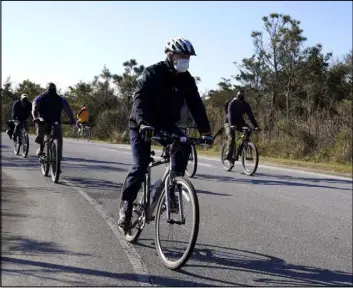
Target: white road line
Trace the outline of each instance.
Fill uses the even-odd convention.
[[[145,265],[139,254],[133,246],[125,240],[119,231],[117,225],[115,221],[98,202],[91,197],[84,191],[80,188],[71,183],[70,181],[62,179],[61,181],[67,184],[77,191],[80,194],[92,205],[105,221],[113,232],[119,241],[121,246],[129,261],[130,262],[135,273],[140,286],[155,286],[150,282],[152,282],[151,278]]]

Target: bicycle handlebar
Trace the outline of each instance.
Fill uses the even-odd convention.
[[[61,124],[68,125],[74,125],[70,122],[64,121],[46,121],[42,118],[37,118],[33,119],[33,122],[36,123],[45,123],[53,125],[63,125]]]
[[[161,130],[155,131],[154,127],[151,126],[141,125],[140,130],[140,132],[147,131],[151,134],[149,138],[148,136],[145,138],[148,138],[156,140],[165,140],[180,143],[184,143],[194,145],[199,144],[203,145],[212,146],[210,145],[202,142],[208,139],[206,136],[204,140],[203,137],[196,138],[194,137],[180,136],[176,134],[171,134],[165,131]],[[213,140],[213,136],[209,136],[209,140]],[[152,134],[156,134],[153,137]]]

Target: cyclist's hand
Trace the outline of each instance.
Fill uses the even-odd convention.
[[[257,132],[261,131],[262,130],[258,127],[256,127],[253,129]]]
[[[152,126],[144,125],[146,124],[141,124],[140,127],[139,131],[142,137],[145,141],[151,141],[152,136],[153,138],[154,132],[154,128]]]

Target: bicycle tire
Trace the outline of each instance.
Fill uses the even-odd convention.
[[[40,156],[41,171],[43,176],[47,177],[49,175],[50,157],[50,151],[49,142],[47,141],[46,140],[44,150],[46,151],[46,155],[42,156]]]
[[[188,190],[190,198],[192,203],[193,209],[193,217],[194,221],[192,230],[192,234],[188,245],[182,257],[178,260],[174,262],[168,261],[165,257],[162,251],[160,242],[159,233],[159,227],[161,210],[164,202],[165,202],[165,188],[163,192],[162,192],[157,205],[157,209],[155,219],[155,242],[157,252],[159,257],[162,261],[165,266],[171,270],[175,270],[181,267],[188,261],[194,250],[196,243],[198,235],[199,229],[200,215],[198,198],[194,187],[190,180],[184,177],[175,177],[176,186],[180,184]]]
[[[28,156],[29,148],[29,138],[28,134],[26,130],[25,129],[22,133],[22,154],[23,158],[26,158]]]
[[[251,142],[246,142],[248,143],[244,143],[244,145],[242,153],[242,164],[244,171],[245,174],[249,176],[253,176],[257,170],[258,166],[259,159],[258,150],[255,144]],[[251,172],[246,168],[245,163],[245,156],[246,146],[250,146],[255,152],[255,165]]]
[[[51,146],[50,164],[50,170],[51,178],[54,183],[58,183],[58,181],[60,176],[60,172],[61,156],[60,158],[61,152],[61,147],[60,147],[58,139],[53,139],[50,144]],[[53,151],[55,151],[55,162],[53,161],[52,154]],[[54,164],[55,166],[55,172],[54,169]]]
[[[190,170],[191,172],[186,168],[185,173],[189,178],[193,178],[195,176],[197,169],[198,160],[196,147],[195,145],[191,145],[191,151],[193,158],[194,161],[193,162],[194,164],[192,169]]]
[[[142,232],[145,225],[145,223],[142,228],[138,228],[134,229],[137,231],[133,235],[125,233],[124,236],[127,241],[131,243],[136,243],[141,233]],[[127,177],[126,175],[122,188],[122,192],[125,188],[126,182],[127,181]],[[141,198],[140,197],[140,201],[139,201],[137,197],[134,202],[135,204],[136,200],[139,202],[141,202]],[[144,180],[141,187],[143,189],[145,182],[145,180]],[[123,230],[119,227],[119,228],[121,231]],[[145,213],[145,218],[146,216],[146,210]],[[143,196],[144,198],[144,193]],[[142,200],[143,202],[143,197]]]
[[[227,147],[227,143],[224,143],[221,150],[221,162],[225,170],[229,172],[233,169],[234,165],[230,166],[226,165],[225,160],[226,160],[225,157]]]

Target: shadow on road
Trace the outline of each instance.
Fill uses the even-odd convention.
[[[63,162],[69,161],[73,162],[77,162],[94,163],[111,164],[116,165],[120,165],[131,166],[131,164],[117,162],[109,161],[96,160],[83,158],[68,157],[64,157]]]
[[[114,286],[119,286],[119,281],[124,280],[137,281],[136,274],[124,273],[116,273],[99,270],[89,269],[66,265],[53,264],[47,262],[27,260],[9,257],[2,257],[2,276],[7,275],[22,275],[34,277],[41,279],[44,279],[56,281],[60,283],[66,283],[71,285],[92,286],[92,282],[90,280],[87,284],[83,279],[82,275],[97,277],[116,279],[116,283]],[[192,281],[185,281],[156,275],[152,275],[153,282],[157,283],[162,286],[202,286],[206,287],[215,286]],[[69,274],[77,274],[79,281],[74,281],[59,279],[61,273],[61,277],[69,278]],[[10,268],[12,269],[7,268],[4,264],[12,264],[12,268],[14,264],[18,265],[18,269]],[[105,284],[99,281],[99,286],[112,286],[111,284]],[[150,280],[146,277],[144,277],[144,283],[150,283]],[[56,273],[59,278],[54,278]],[[32,267],[27,270],[26,267]]]
[[[232,248],[201,244],[196,244],[191,260],[193,264],[188,264],[178,272],[186,275],[191,276],[195,279],[214,281],[229,285],[239,285],[239,283],[233,283],[219,279],[220,275],[225,275],[219,271],[231,270],[235,278],[237,273],[241,272],[251,273],[252,281],[256,283],[255,286],[259,285],[264,286],[272,285],[285,286],[348,286],[353,284],[353,275],[342,271],[332,270],[302,265],[291,264],[280,258],[259,253]],[[140,239],[136,245],[153,249],[155,249],[155,244],[152,239]],[[208,273],[207,276],[202,276],[198,273],[189,272],[196,268],[212,269],[213,273]],[[178,241],[172,241],[179,243],[187,244],[186,242]],[[246,283],[241,283],[242,287]]]
[[[293,180],[291,181],[280,180],[272,179],[267,178],[281,178],[281,175],[270,175],[268,174],[256,175],[252,177],[240,178],[227,176],[215,175],[211,175],[199,173],[195,177],[196,179],[201,180],[222,182],[227,183],[231,182],[243,184],[264,185],[292,186],[296,187],[317,188],[322,188],[340,190],[351,191],[353,188],[342,188],[330,186],[316,184],[315,185],[315,181],[311,181],[314,183],[305,183],[303,182],[308,179],[304,178],[299,178],[295,177],[289,178],[282,178],[284,179]],[[346,180],[332,179],[338,182],[335,183],[344,184],[349,184],[351,187],[352,182]],[[321,178],[308,178],[317,180],[316,182],[320,182]]]
[[[110,181],[98,179],[89,178],[73,177],[66,177],[66,179],[74,184],[79,187],[84,188],[93,189],[97,189],[100,191],[105,190],[105,192],[110,191],[120,191],[122,187],[122,185],[123,184]],[[109,194],[115,199],[117,197],[113,194]],[[62,185],[67,185],[64,183],[62,183]],[[105,194],[100,194],[103,195],[108,193],[103,193]]]
[[[197,194],[215,195],[216,196],[233,196],[235,195],[222,193],[213,192],[204,190],[200,190],[198,189],[196,190]]]
[[[71,170],[80,171],[86,171],[90,170],[101,171],[114,171],[119,172],[128,171],[128,168],[119,167],[119,165],[128,165],[126,164],[111,162],[114,163],[109,165],[95,164],[98,163],[104,163],[104,161],[100,161],[85,159],[81,159],[82,161],[78,163],[78,161],[71,161],[69,157],[64,157],[61,165],[63,171],[63,175],[65,175],[65,171],[67,172]],[[26,158],[22,158],[18,156],[14,155],[2,155],[1,167],[8,168],[29,169],[38,169],[40,172],[40,163],[38,157],[34,156],[29,156]]]
[[[91,254],[77,253],[70,251],[64,249],[54,242],[43,242],[32,239],[26,237],[18,236],[2,236],[2,247],[3,245],[2,255],[21,254],[36,256],[50,253],[51,254],[69,255],[76,256],[91,256]]]

